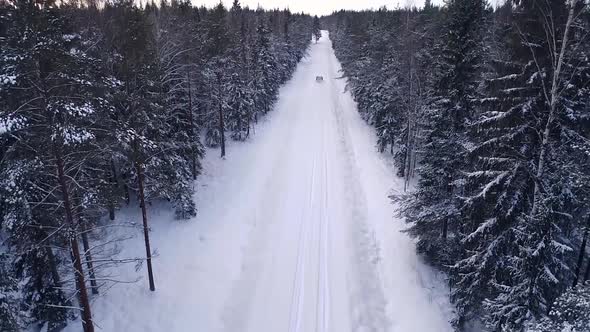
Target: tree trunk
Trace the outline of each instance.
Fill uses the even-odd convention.
[[[406,147],[406,151],[404,163],[404,192],[406,192],[409,185],[410,174],[411,160],[411,136],[410,138],[412,128],[411,127],[411,121],[409,115],[409,111],[408,114],[408,121],[407,125],[408,127]]]
[[[241,53],[241,60],[242,64],[241,69],[244,76],[244,83],[249,86],[250,74],[247,58],[246,44],[242,42]],[[244,139],[248,138],[250,134],[250,127],[252,120],[251,107],[247,107],[246,110],[247,114],[246,115],[246,133]],[[245,28],[241,29],[242,39],[246,41],[245,32]],[[244,21],[242,18],[242,25],[244,25]]]
[[[532,205],[530,216],[534,219],[539,207],[541,189],[539,183],[544,172],[546,155],[548,153],[551,130],[556,117],[557,105],[560,93],[557,88],[560,82],[561,70],[564,60],[569,37],[569,31],[575,15],[575,8],[578,0],[570,0],[568,17],[564,31],[560,52],[558,53],[555,45],[553,51],[555,62],[551,90],[549,96],[545,95],[550,106],[549,114],[545,123],[540,151],[537,164],[536,179],[535,178]],[[552,29],[550,26],[546,29]]]
[[[74,224],[72,207],[71,204],[64,169],[63,159],[62,158],[60,149],[54,145],[54,152],[57,163],[58,179],[64,202],[65,214],[69,232],[69,240],[72,254],[72,258],[75,271],[75,276],[77,288],[79,292],[80,305],[82,306],[82,323],[84,332],[94,332],[94,328],[85,280],[84,272],[82,266],[80,253],[76,233],[76,228]]]
[[[197,180],[197,152],[195,147],[193,146],[192,141],[194,134],[195,129],[194,126],[194,117],[192,108],[192,93],[190,75],[190,67],[188,67],[187,74],[187,79],[188,101],[188,105],[189,131],[189,138],[191,141],[191,168],[193,180]]]
[[[237,122],[236,126],[238,129],[238,134],[237,139],[241,141],[243,140],[242,133],[243,133],[242,122],[242,117],[240,113],[237,117]]]
[[[442,239],[446,239],[448,234],[448,220],[445,218],[443,221],[442,229],[442,233],[441,235]]]
[[[93,294],[98,294],[98,288],[96,280],[95,273],[93,265],[93,261],[88,238],[88,230],[86,221],[83,217],[82,209],[79,198],[74,202],[76,202],[78,207],[78,224],[81,226],[82,230],[81,234],[86,264],[88,271],[89,276],[89,280],[91,284],[91,290]]]
[[[112,187],[115,191],[116,192],[118,192],[117,180],[117,176],[115,164],[113,159],[111,157],[111,175],[110,180]],[[108,208],[109,212],[109,218],[112,222],[115,218],[115,201],[114,197],[111,197],[114,195],[110,195],[109,200],[109,204]]]
[[[223,102],[221,92],[222,94],[221,87],[221,75],[218,74],[218,81],[219,89],[218,93],[219,97],[219,129],[221,141],[221,158],[225,157],[225,136],[224,123],[223,106]]]
[[[57,263],[55,257],[55,255],[50,247],[45,247],[45,251],[48,259],[51,271],[52,278],[54,283],[57,287],[61,287],[61,279],[58,272],[57,267]]]
[[[441,234],[442,239],[446,240],[448,235],[448,218],[444,218],[443,221],[442,227]],[[447,178],[447,187],[448,197],[453,197],[453,187],[451,183],[452,183],[452,178],[448,177],[450,178]]]
[[[417,164],[417,156],[418,138],[418,128],[416,123],[416,127],[414,131],[412,143],[412,163],[410,171],[411,177],[414,177]]]
[[[587,242],[588,231],[588,227],[586,227],[584,231],[582,244],[581,245],[574,274],[574,280],[572,286],[572,288],[576,286],[579,280],[579,276],[583,262],[583,258],[584,259]],[[588,224],[590,224],[590,216],[588,216]]]
[[[144,182],[143,167],[142,163],[137,160],[138,158],[136,157],[135,166],[138,178],[139,196],[142,213],[143,227],[146,255],[147,268],[148,270],[149,287],[151,291],[155,291],[155,286],[153,274],[151,258],[152,258],[151,253],[149,237],[149,232],[147,214],[147,209],[145,200],[144,189]],[[136,148],[136,154],[137,156],[137,146]]]
[[[115,210],[113,202],[109,202],[108,211],[109,216],[109,220],[114,221],[115,219]]]
[[[129,187],[126,183],[122,186],[124,187],[124,191],[125,195],[126,205],[129,205],[130,203],[130,192]]]
[[[404,192],[406,192],[409,185],[410,172],[411,160],[411,141],[412,125],[411,120],[412,106],[411,108],[412,102],[413,87],[412,83],[413,77],[412,67],[413,63],[412,58],[412,45],[411,38],[409,30],[410,18],[410,8],[407,8],[406,17],[406,37],[408,42],[407,45],[408,73],[407,74],[408,81],[407,100],[407,131],[406,150],[406,154],[404,162]]]
[[[99,294],[93,263],[92,255],[90,249],[88,237],[87,232],[87,223],[80,218],[80,223],[82,226],[82,231],[81,235],[83,244],[84,254],[89,275],[89,279],[91,284],[91,290],[94,295]]]
[[[583,283],[583,284],[587,282],[590,277],[590,261],[588,261],[587,264],[586,269],[584,274]]]
[[[251,118],[251,114],[250,110],[248,110],[247,117],[246,126],[247,124],[246,131],[246,137],[244,138],[248,138],[250,134]]]
[[[90,250],[88,238],[86,232],[85,228],[82,233],[83,246],[84,250],[86,263],[89,273],[89,278],[91,285],[91,290],[93,294],[99,294],[98,287],[96,280],[95,274],[92,261],[92,256]]]
[[[82,267],[81,262],[81,258],[78,244],[77,240],[74,235],[70,235],[70,243],[74,260],[74,264],[76,276],[77,287],[80,293],[79,297],[81,302],[82,308],[82,323],[84,332],[94,332],[94,325],[92,319],[89,300],[86,286]]]

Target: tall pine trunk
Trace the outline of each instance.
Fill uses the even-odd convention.
[[[583,282],[581,283],[586,283],[590,277],[590,261],[588,262],[587,263],[587,264],[583,279]]]
[[[61,279],[59,275],[59,273],[57,269],[57,262],[55,256],[51,247],[45,247],[45,252],[48,259],[52,277],[54,284],[58,286],[56,287],[61,287]],[[47,236],[47,234],[44,235]]]
[[[187,79],[188,101],[188,108],[189,128],[188,132],[189,134],[189,138],[191,141],[191,168],[193,180],[197,180],[197,153],[196,149],[192,143],[192,138],[193,140],[195,130],[194,125],[194,118],[192,102],[192,94],[190,74],[190,67],[187,66]]]
[[[111,168],[110,172],[110,176],[109,180],[111,184],[111,189],[115,191],[117,193],[119,189],[117,185],[117,176],[116,167],[113,159],[111,157],[110,168]],[[114,195],[111,193],[110,197],[108,199],[108,204],[109,218],[112,222],[115,218],[115,204],[116,204]]]
[[[94,267],[93,266],[93,261],[90,249],[89,242],[87,234],[87,230],[85,226],[83,226],[82,235],[81,234],[83,244],[84,252],[87,268],[89,272],[89,279],[91,286],[91,290],[94,295],[99,294]]]
[[[94,295],[99,294],[98,290],[98,286],[96,280],[95,272],[93,264],[93,260],[89,243],[88,234],[89,230],[88,229],[87,224],[83,216],[83,211],[82,207],[80,203],[81,200],[78,198],[74,200],[78,207],[77,209],[78,215],[78,223],[81,227],[81,236],[83,245],[84,255],[88,272],[90,284],[91,284],[91,290]]]
[[[129,187],[127,183],[126,182],[123,186],[125,196],[126,204],[126,205],[130,205],[131,194],[130,193]]]
[[[218,73],[218,84],[219,112],[219,124],[218,122],[221,141],[221,158],[225,157],[225,148],[226,150],[225,143],[225,137],[223,108],[222,85],[221,74]]]
[[[588,226],[586,226],[584,231],[583,238],[580,248],[578,257],[574,273],[575,274],[573,284],[572,282],[572,287],[576,286],[579,280],[581,269],[583,263],[583,259],[584,259],[587,242],[588,232]],[[590,224],[590,216],[588,216],[588,224]]]
[[[88,294],[86,286],[84,272],[82,266],[81,257],[76,232],[76,228],[74,224],[73,214],[64,168],[64,164],[60,149],[54,144],[54,154],[56,158],[59,185],[62,192],[62,196],[64,205],[65,213],[69,234],[69,242],[71,250],[73,263],[75,274],[76,285],[79,292],[80,305],[82,306],[82,323],[84,332],[94,332],[94,326],[92,318]]]
[[[89,243],[88,236],[88,231],[86,222],[80,216],[79,220],[81,227],[82,225],[82,230],[81,234],[84,252],[85,259],[88,271],[90,284],[91,284],[91,290],[94,295],[99,294],[97,281],[93,264],[93,260]]]
[[[246,137],[244,138],[248,138],[250,136],[251,118],[252,118],[250,110],[247,111],[246,130]]]
[[[155,286],[153,274],[152,263],[152,259],[149,236],[149,231],[147,214],[147,210],[145,198],[144,187],[144,182],[143,165],[139,158],[138,143],[136,140],[135,145],[135,166],[137,174],[138,180],[139,196],[142,214],[143,228],[144,238],[146,253],[146,259],[148,274],[149,283],[149,287],[151,291],[155,291]]]
[[[410,8],[407,9],[406,24],[406,35],[409,41],[409,46],[407,50],[409,66],[408,67],[408,80],[407,103],[407,131],[406,150],[406,154],[404,162],[404,192],[406,192],[409,185],[410,174],[411,160],[411,135],[412,129],[411,116],[412,106],[411,108],[412,100],[413,89],[412,80],[412,63],[413,65],[412,56],[412,48],[411,37],[409,37],[410,12]]]
[[[412,127],[411,129],[411,124],[410,115],[408,111],[407,133],[406,150],[406,152],[404,162],[404,192],[406,192],[409,185],[410,174],[411,160],[411,136],[410,138]]]

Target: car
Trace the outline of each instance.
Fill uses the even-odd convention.
[[[316,76],[316,82],[322,82],[323,80],[323,76]]]

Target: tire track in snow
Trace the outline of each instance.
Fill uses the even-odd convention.
[[[313,76],[323,72],[326,77],[333,76],[332,55],[329,40],[325,39],[311,48],[309,65],[304,63],[294,78],[295,84],[288,99],[283,99],[281,103],[291,120],[290,134],[277,136],[272,151],[283,155],[277,166],[280,170],[268,178],[270,190],[260,193],[257,206],[261,209],[261,227],[253,233],[246,251],[246,268],[235,284],[235,294],[227,299],[229,310],[225,312],[230,324],[225,325],[225,332],[328,332],[377,331],[387,331],[366,326],[380,326],[379,322],[364,324],[351,324],[380,316],[371,312],[381,300],[370,299],[373,293],[363,296],[365,282],[373,282],[374,278],[364,278],[372,272],[361,271],[366,267],[358,262],[364,258],[359,253],[365,250],[356,248],[360,244],[361,231],[353,225],[363,213],[356,201],[356,193],[363,195],[361,185],[353,181],[356,169],[352,166],[350,148],[345,146],[342,131],[335,115],[337,104],[336,90],[331,79],[319,85],[313,81]],[[271,214],[263,210],[278,199],[281,203],[268,209],[277,212]]]
[[[346,179],[348,186],[351,190],[348,194],[348,198],[352,211],[352,217],[351,224],[354,256],[353,261],[356,266],[356,288],[352,298],[353,308],[353,328],[357,331],[388,331],[391,324],[387,316],[387,301],[384,294],[376,264],[379,258],[379,249],[375,237],[371,232],[367,224],[367,209],[366,194],[361,183],[354,148],[350,142],[351,138],[348,127],[342,117],[340,99],[341,93],[329,79],[333,107],[331,108],[341,145],[344,152]],[[331,73],[336,74],[338,70],[334,63],[335,57],[332,53],[329,59]]]
[[[322,331],[325,332],[329,331],[330,310],[329,267],[329,262],[328,257],[330,229],[329,226],[330,220],[328,210],[329,212],[328,195],[328,189],[325,192],[325,205],[324,209],[326,216],[324,222],[325,226],[324,237],[324,271],[323,275],[324,287],[324,299],[322,308],[323,312],[323,327]],[[325,174],[326,172],[325,183],[327,189],[328,187],[328,163],[327,152],[325,155]]]
[[[231,215],[257,221],[245,249],[242,272],[226,301],[225,332],[329,332],[441,331],[433,328],[442,324],[427,321],[437,316],[423,296],[422,286],[407,280],[416,268],[411,264],[420,262],[414,256],[411,241],[384,231],[391,212],[383,182],[392,180],[386,169],[381,171],[371,150],[375,140],[364,137],[363,124],[349,93],[343,93],[344,85],[334,79],[338,75],[339,64],[331,48],[331,44],[325,33],[320,42],[311,46],[309,57],[300,64],[285,94],[280,97],[278,106],[283,114],[267,144],[261,145],[259,152],[268,157],[264,161],[256,160],[253,175],[267,185],[254,184],[255,191],[244,191],[251,198]],[[313,79],[318,73],[331,78],[318,85]],[[383,238],[395,240],[399,247],[388,245]],[[426,319],[417,322],[414,318],[416,311]],[[404,275],[391,277],[398,271]]]
[[[315,331],[318,332],[319,319],[320,315],[319,311],[320,305],[320,299],[322,295],[321,286],[320,287],[321,281],[321,267],[322,259],[321,261],[322,254],[321,250],[322,248],[321,244],[322,232],[322,224],[323,222],[321,213],[318,223],[318,230],[319,234],[318,241],[321,243],[318,243],[316,268],[317,272],[316,279],[316,286],[315,317]],[[321,141],[322,151],[322,156],[326,155],[324,154],[325,145],[325,130],[322,130],[322,137]],[[327,189],[323,186],[320,191],[320,198],[324,198],[323,192]],[[326,178],[326,173],[322,172],[322,177]],[[321,204],[319,208],[323,208],[323,204]],[[325,124],[325,122],[322,123]]]
[[[305,253],[306,255],[309,239],[308,233],[309,231],[308,221],[310,216],[306,216],[302,211],[301,226],[304,229],[303,236],[299,238],[297,260],[297,266],[294,280],[293,299],[290,311],[291,311],[290,317],[295,317],[290,319],[289,331],[296,332],[300,331],[301,322],[301,318],[305,296],[305,272],[306,262]],[[309,192],[308,212],[311,214],[313,206],[314,192],[316,172],[317,156],[318,155],[314,154],[312,165],[311,178]],[[295,316],[292,315],[295,306],[296,308]]]
[[[248,206],[241,210],[246,216],[253,215],[255,220],[248,243],[244,250],[241,275],[234,281],[232,301],[226,301],[226,305],[220,317],[223,325],[223,331],[230,332],[240,331],[249,326],[251,317],[250,312],[253,308],[251,302],[259,287],[266,287],[259,280],[266,277],[261,269],[261,259],[260,254],[270,245],[268,236],[274,226],[281,209],[291,197],[286,195],[279,195],[286,184],[288,188],[290,184],[276,179],[286,179],[289,175],[289,152],[297,146],[296,134],[303,122],[298,119],[303,115],[299,112],[284,112],[287,110],[281,110],[282,114],[277,114],[278,119],[273,120],[279,122],[272,129],[276,131],[275,138],[282,142],[279,144],[270,140],[264,143],[262,155],[270,155],[269,160],[262,159],[271,164],[259,191],[253,191],[254,195],[260,198],[270,197],[272,201],[262,201],[256,205]],[[282,104],[288,104],[296,101],[296,95],[289,95],[289,97],[282,100]],[[307,66],[306,60],[302,60],[301,67]],[[303,211],[299,219],[304,220]]]
[[[297,319],[300,297],[301,299],[301,286],[298,282],[300,278],[301,269],[303,269],[303,264],[302,260],[303,256],[302,252],[303,250],[303,242],[305,241],[304,234],[306,230],[304,218],[300,216],[300,229],[298,239],[298,247],[296,263],[295,273],[293,278],[291,296],[291,301],[289,317],[289,324],[288,331],[297,331],[293,327],[297,325]],[[298,308],[297,309],[294,314],[294,308]]]
[[[328,233],[327,224],[329,219],[328,198],[329,189],[328,182],[328,165],[326,131],[326,127],[328,119],[323,118],[322,123],[321,155],[323,167],[322,172],[323,181],[320,194],[321,196],[319,221],[317,226],[318,230],[317,270],[316,289],[316,303],[315,314],[316,312],[315,329],[316,332],[324,332],[328,330],[329,313],[325,310],[328,308],[329,296],[328,283],[327,279],[329,266],[328,265]]]

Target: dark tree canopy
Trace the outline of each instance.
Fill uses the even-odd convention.
[[[244,8],[236,0],[229,12],[221,3],[213,8],[195,8],[186,0],[149,2],[143,6],[131,0],[69,2],[13,0],[0,3],[0,331],[35,330],[45,326],[48,331],[59,331],[73,318],[82,317],[84,332],[94,331],[91,313],[92,298],[108,286],[109,281],[97,280],[113,257],[101,248],[110,240],[103,229],[116,226],[118,210],[128,204],[142,211],[142,220],[124,221],[126,228],[140,223],[145,243],[150,289],[155,291],[158,279],[152,271],[148,211],[153,201],[168,202],[179,220],[196,216],[197,207],[193,198],[204,152],[203,144],[225,148],[225,132],[238,141],[247,139],[256,120],[273,109],[279,87],[289,79],[310,43],[311,16],[284,11],[267,11]]]
[[[461,332],[473,320],[480,320],[493,331],[521,331],[532,322],[538,322],[533,331],[560,331],[568,324],[586,332],[590,323],[581,315],[568,317],[559,314],[583,307],[588,290],[566,290],[573,284],[584,289],[590,273],[590,261],[586,252],[588,217],[590,210],[590,116],[588,112],[590,73],[589,9],[586,1],[508,1],[494,10],[485,1],[449,0],[440,8],[427,0],[423,8],[353,12],[341,11],[321,20],[331,32],[334,47],[362,116],[376,129],[378,150],[393,157],[399,175],[406,181],[407,193],[393,197],[408,224],[407,232],[417,240],[417,250],[432,264],[448,274],[452,301],[456,307],[455,327]]]

